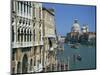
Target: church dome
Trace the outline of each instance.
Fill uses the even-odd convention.
[[[83,25],[82,30],[83,33],[88,32],[88,26],[87,25]]]
[[[71,29],[72,32],[80,32],[80,24],[79,26],[78,21],[79,20],[75,19]]]

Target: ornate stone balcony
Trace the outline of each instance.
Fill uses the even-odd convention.
[[[31,42],[12,42],[12,48],[16,48],[23,47],[28,47],[33,46],[33,43]]]

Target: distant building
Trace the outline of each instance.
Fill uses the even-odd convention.
[[[77,19],[75,19],[71,29],[71,32],[80,32],[80,26]]]
[[[87,33],[89,30],[87,25],[83,25],[82,29],[81,27],[82,33]]]
[[[79,37],[79,35],[80,37],[79,32],[71,32],[67,34],[67,42],[74,44],[74,43],[78,43]]]
[[[91,44],[89,43],[94,44],[95,44],[95,39],[96,41],[95,37],[96,39],[96,33],[94,32],[89,32],[89,29],[87,25],[83,25],[81,29],[82,31],[81,33],[80,30],[80,26],[77,21],[77,19],[75,19],[74,22],[73,26],[72,24],[71,32],[67,33],[66,42],[69,43],[73,44],[76,43],[87,44]]]
[[[58,36],[58,42],[60,42],[64,43],[65,42],[65,38],[67,37],[63,36]]]
[[[88,33],[83,33],[80,35],[80,39],[79,40],[81,44],[90,45],[95,45],[96,39],[96,33],[94,32],[86,32]]]

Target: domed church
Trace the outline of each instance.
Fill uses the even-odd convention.
[[[77,19],[75,19],[71,29],[71,32],[80,32],[80,26]]]

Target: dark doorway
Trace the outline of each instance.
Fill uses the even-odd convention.
[[[22,63],[18,62],[17,67],[17,73],[20,73],[21,69],[21,64]]]
[[[28,67],[28,59],[26,53],[23,57],[22,64],[22,73],[27,73]]]

